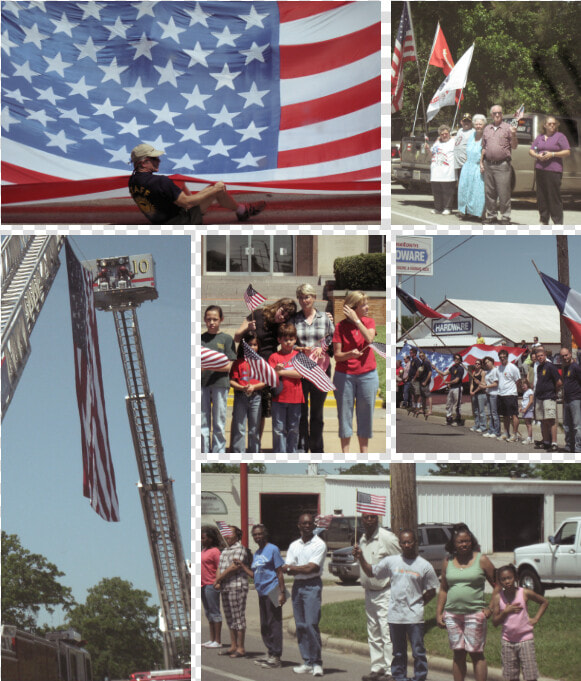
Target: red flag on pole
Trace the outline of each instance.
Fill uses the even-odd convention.
[[[433,65],[437,67],[442,68],[445,76],[448,76],[454,66],[454,61],[452,57],[442,30],[438,22],[436,34],[429,63],[429,65]]]
[[[81,432],[83,459],[83,495],[88,498],[93,509],[103,518],[108,521],[119,521],[119,511],[114,472],[109,443],[96,319],[93,299],[92,274],[79,263],[67,239],[66,244],[66,253],[73,338],[77,400],[81,424]]]

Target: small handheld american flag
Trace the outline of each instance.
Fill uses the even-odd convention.
[[[319,341],[321,347],[324,353],[326,353],[331,345],[332,345],[332,341],[333,337],[332,334],[329,334]]]
[[[373,342],[369,344],[369,347],[373,349],[379,356],[386,359],[386,345],[385,343],[377,342]]]
[[[245,360],[248,362],[250,369],[250,377],[265,383],[274,388],[278,387],[279,383],[279,379],[273,368],[262,358],[243,340],[242,342]]]
[[[226,367],[230,361],[226,355],[205,347],[202,347],[201,352],[201,368],[203,369],[218,370]]]
[[[291,364],[296,371],[302,376],[314,384],[320,391],[325,392],[334,391],[336,388],[325,373],[317,363],[302,353],[299,353],[291,359]]]
[[[224,521],[217,521],[216,523],[223,537],[229,536],[233,536],[233,531],[229,524]]]
[[[386,515],[386,497],[371,494],[357,490],[357,494],[356,513],[362,513],[381,515]]]
[[[243,297],[246,304],[250,312],[256,309],[266,301],[266,297],[257,292],[252,286],[252,284],[250,284],[244,293]]]

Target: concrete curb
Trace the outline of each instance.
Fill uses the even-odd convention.
[[[322,633],[321,637],[323,648],[327,647],[345,653],[358,655],[369,658],[369,648],[366,643],[333,637],[327,634]],[[450,659],[433,656],[429,656],[428,660],[429,668],[444,673],[452,674],[452,660]],[[488,667],[488,681],[505,681],[502,674],[502,670],[498,668]],[[296,636],[296,625],[294,620],[291,616],[288,621],[287,630],[292,636]],[[545,677],[538,677],[537,681],[559,681]],[[471,667],[468,664],[469,674],[468,678],[471,678],[470,671]]]

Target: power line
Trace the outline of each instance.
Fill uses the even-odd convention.
[[[459,248],[474,237],[470,236],[459,244],[455,246],[451,249],[437,258],[427,265],[424,269],[427,269],[454,251]],[[402,285],[409,280],[419,275],[421,273],[415,273],[410,275],[400,283]]]

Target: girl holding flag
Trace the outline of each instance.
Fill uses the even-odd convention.
[[[379,386],[375,355],[370,345],[376,336],[375,321],[368,316],[369,307],[366,295],[361,291],[351,291],[345,299],[343,310],[345,317],[336,327],[333,337],[334,356],[336,363],[334,378],[339,424],[342,453],[348,453],[352,434],[353,411],[355,406],[360,453],[368,453],[368,441],[373,435],[372,429],[375,400]]]
[[[308,284],[303,284],[297,288],[296,294],[301,310],[291,320],[295,326],[297,334],[297,344],[294,349],[303,353],[318,363],[322,370],[329,376],[331,372],[328,351],[331,341],[328,337],[334,333],[335,327],[333,322],[328,315],[315,308],[316,294],[315,288]],[[298,448],[299,452],[324,453],[323,431],[324,423],[323,417],[324,408],[327,392],[322,391],[312,382],[303,377],[302,382],[302,388],[305,401],[302,405]],[[310,419],[309,416],[309,400],[310,402]]]

